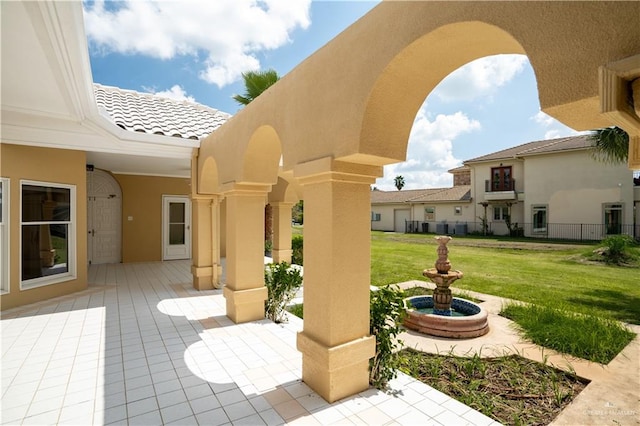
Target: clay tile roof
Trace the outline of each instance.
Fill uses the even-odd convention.
[[[186,139],[200,139],[206,137],[229,119],[231,115],[198,103],[175,100],[147,93],[142,93],[98,84],[94,84],[94,92],[98,108],[105,112],[117,126],[129,131],[169,136]]]
[[[450,188],[438,188],[411,190],[391,191],[381,191],[379,190],[371,191],[371,203],[376,204],[389,204],[415,202],[423,203],[428,202],[444,202],[467,201],[471,201],[470,192],[470,185],[462,185]]]
[[[465,161],[464,163],[480,161],[488,161],[506,159],[531,155],[568,151],[582,149],[587,149],[592,145],[588,135],[575,136],[554,139],[530,142],[514,147],[492,153]]]

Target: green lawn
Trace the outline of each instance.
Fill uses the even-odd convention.
[[[640,325],[640,268],[618,267],[582,262],[583,255],[592,251],[598,245],[560,245],[552,243],[517,243],[515,247],[499,247],[512,245],[505,239],[454,238],[449,244],[449,258],[454,269],[464,271],[464,278],[454,283],[455,287],[543,305],[554,306],[560,303],[572,310],[594,314]],[[409,235],[372,232],[371,259],[371,283],[377,286],[412,280],[428,280],[421,275],[424,269],[433,267],[437,254],[433,235]]]

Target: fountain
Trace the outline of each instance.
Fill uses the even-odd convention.
[[[436,286],[433,292],[433,296],[415,296],[405,299],[405,306],[407,310],[407,315],[404,324],[407,328],[427,334],[436,336],[452,338],[467,338],[476,337],[486,334],[489,330],[487,312],[478,305],[462,298],[452,297],[450,285],[457,280],[463,278],[463,272],[451,269],[451,264],[448,258],[448,251],[447,244],[452,238],[448,236],[437,236],[438,248],[437,247],[438,258],[435,263],[435,268],[423,270],[423,275],[431,280]]]

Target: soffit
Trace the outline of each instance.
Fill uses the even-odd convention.
[[[2,102],[2,109],[24,112],[40,115],[69,118],[73,118],[74,110],[69,104],[64,88],[60,86],[59,73],[52,62],[55,58],[54,53],[45,51],[48,46],[43,46],[42,39],[46,34],[46,30],[40,16],[34,13],[33,6],[25,2],[0,2],[1,26],[2,69],[2,84],[1,88]]]

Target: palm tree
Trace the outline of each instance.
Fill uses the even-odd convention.
[[[275,70],[271,69],[264,71],[249,71],[242,74],[245,86],[245,95],[234,95],[232,98],[241,105],[246,106],[254,100],[272,85],[276,83],[280,78]],[[266,203],[265,210],[265,219],[264,223],[265,237],[265,254],[270,254],[273,243],[273,217],[272,206]]]
[[[401,175],[399,175],[394,178],[394,182],[395,186],[398,190],[399,192],[405,185],[405,181],[403,176]]]
[[[628,161],[629,141],[629,135],[622,129],[616,126],[595,130],[589,136],[592,142],[592,156],[598,160],[609,163],[624,163]]]
[[[247,105],[251,102],[272,85],[276,83],[280,78],[275,70],[271,69],[264,71],[249,71],[242,74],[245,86],[245,95],[234,95],[233,99],[241,105]]]

